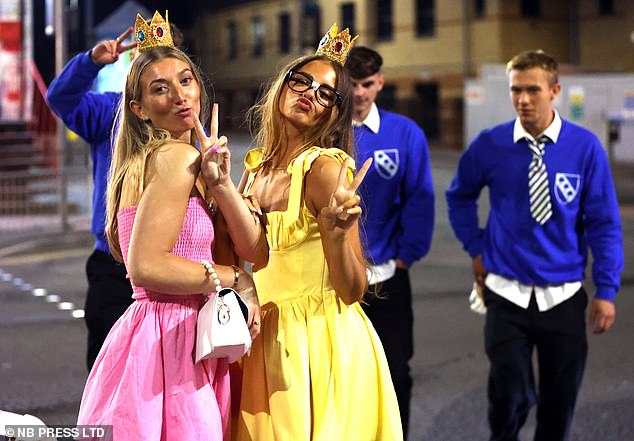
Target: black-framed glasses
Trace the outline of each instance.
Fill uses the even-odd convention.
[[[304,73],[290,70],[287,75],[286,80],[288,87],[292,90],[300,93],[312,89],[314,92],[317,102],[325,108],[331,108],[341,102],[342,97],[335,89],[328,85],[318,83]]]

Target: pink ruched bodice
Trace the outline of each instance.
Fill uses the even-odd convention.
[[[98,425],[112,428],[112,439],[127,441],[185,440],[192,441],[225,441],[229,439],[230,391],[228,360],[216,358],[194,362],[198,312],[206,297],[200,294],[166,294],[148,291],[141,287],[133,287],[135,300],[113,326],[104,343],[86,382],[77,420],[77,425]],[[211,248],[214,237],[213,225],[203,199],[190,196],[179,237],[172,251],[176,255],[196,261],[211,260]],[[137,209],[131,205],[118,213],[120,243],[124,259],[127,263],[130,239]]]
[[[188,206],[178,240],[172,250],[173,254],[198,262],[205,260],[212,262],[211,248],[214,237],[213,223],[204,201],[199,196],[191,196],[188,201]],[[127,267],[129,245],[137,209],[137,206],[130,206],[120,210],[118,214],[119,239],[124,261]],[[133,298],[138,299],[144,298],[151,294],[162,294],[154,293],[133,284]]]

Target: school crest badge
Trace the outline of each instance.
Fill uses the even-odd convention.
[[[556,173],[555,178],[555,195],[558,202],[562,205],[566,205],[573,201],[577,195],[580,183],[580,174],[560,173]]]
[[[374,159],[373,164],[379,175],[386,179],[390,179],[394,177],[398,171],[399,167],[399,153],[397,149],[384,149],[374,151]]]

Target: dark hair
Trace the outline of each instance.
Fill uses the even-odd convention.
[[[558,81],[558,63],[553,57],[547,54],[542,50],[531,50],[529,51],[525,51],[513,57],[507,64],[506,68],[508,74],[513,70],[517,70],[522,71],[537,67],[542,69],[551,75],[551,84],[556,84]]]
[[[182,32],[174,23],[170,23],[170,31],[174,45],[177,48],[183,51],[185,50],[184,46],[185,40],[184,36]]]
[[[367,47],[361,46],[355,46],[350,51],[345,66],[352,78],[357,79],[365,78],[375,74],[380,70],[383,60],[379,53]]]

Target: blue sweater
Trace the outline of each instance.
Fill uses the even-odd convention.
[[[103,93],[97,93],[90,91],[101,67],[93,63],[88,52],[77,55],[68,62],[61,73],[50,84],[47,97],[49,107],[63,120],[67,127],[79,135],[90,145],[93,173],[94,191],[92,197],[92,209],[93,213],[91,230],[96,239],[95,248],[104,252],[108,252],[108,247],[105,235],[105,197],[108,172],[111,160],[111,135],[116,111],[122,93],[107,92]]]
[[[362,164],[367,158],[373,157],[374,161],[359,190],[363,201],[365,213],[362,217],[362,227],[365,232],[364,244],[371,264],[379,264],[391,259],[400,259],[409,265],[426,255],[430,249],[434,222],[434,194],[428,145],[424,132],[411,120],[403,116],[379,109],[380,121],[379,133],[375,134],[365,126],[355,127],[355,135],[358,163]]]
[[[460,160],[456,174],[446,193],[450,221],[456,235],[472,258],[482,253],[485,268],[491,272],[530,285],[544,286],[584,280],[588,246],[593,254],[593,279],[597,288],[596,298],[614,301],[620,285],[620,276],[623,266],[623,243],[617,198],[607,158],[598,139],[590,132],[563,119],[558,141],[546,145],[544,160],[547,169],[554,216],[541,227],[532,218],[529,211],[528,170],[531,154],[525,140],[513,143],[513,121],[485,130],[476,137]],[[484,186],[489,188],[490,210],[485,230],[478,227],[477,200]]]

